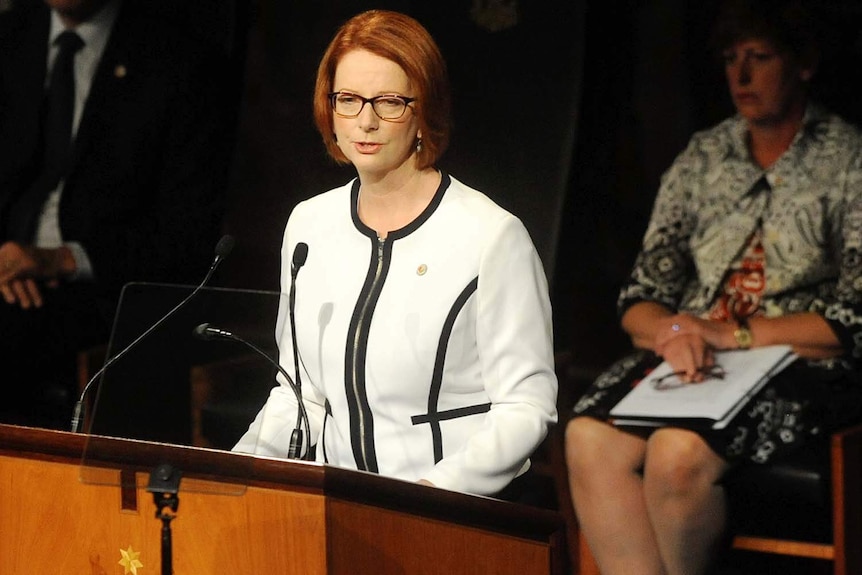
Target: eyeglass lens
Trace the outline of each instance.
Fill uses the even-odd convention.
[[[671,372],[655,380],[652,384],[658,389],[668,389],[685,385],[685,383],[678,379],[686,372]],[[699,368],[697,371],[706,377],[706,379],[724,379],[725,373],[722,367],[717,364],[712,366]]]
[[[336,113],[342,116],[349,117],[354,117],[359,115],[366,103],[370,103],[375,113],[382,119],[398,119],[404,114],[407,105],[407,101],[401,97],[390,95],[379,96],[372,98],[367,98],[354,94],[343,92],[339,92],[332,95],[333,106]]]

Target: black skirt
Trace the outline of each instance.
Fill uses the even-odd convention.
[[[835,430],[862,420],[862,377],[845,362],[839,360],[817,361],[797,360],[771,379],[723,429],[704,429],[694,428],[717,454],[732,463],[746,460],[758,463],[773,461],[801,446],[829,435]],[[595,380],[573,407],[574,416],[588,416],[603,420],[609,420],[609,411],[642,379],[663,360],[652,352],[640,350],[619,360]],[[654,428],[619,426],[624,429],[640,435],[651,433]]]

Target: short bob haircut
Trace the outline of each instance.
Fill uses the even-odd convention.
[[[445,151],[450,138],[450,90],[445,62],[437,45],[424,27],[411,17],[396,12],[381,10],[370,10],[353,17],[339,28],[323,56],[318,68],[313,101],[315,123],[322,137],[328,153],[338,164],[350,163],[337,145],[333,125],[333,112],[328,95],[332,90],[334,77],[337,66],[343,56],[354,50],[364,50],[396,63],[406,72],[414,93],[404,95],[417,99],[412,105],[422,136],[421,150],[417,152],[418,169],[424,169],[433,166]]]
[[[820,30],[815,15],[804,0],[725,0],[713,30],[712,44],[717,57],[721,58],[722,52],[740,41],[752,39],[763,39],[769,41],[779,50],[792,55],[800,64],[807,65],[815,64],[819,58],[819,43]]]

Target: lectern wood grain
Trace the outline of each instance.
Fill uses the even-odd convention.
[[[560,573],[563,520],[552,512],[442,490],[318,464],[261,458],[211,450],[115,439],[107,439],[99,454],[99,464],[137,474],[136,509],[124,509],[120,486],[82,483],[80,474],[85,438],[81,435],[0,425],[0,575],[160,575],[162,522],[155,517],[155,502],[145,488],[149,470],[161,462],[184,461],[183,482],[205,479],[217,485],[213,492],[184,491],[181,483],[176,517],[171,523],[175,575],[351,574],[391,575],[482,573],[501,575]],[[240,480],[248,484],[246,490],[235,490]]]

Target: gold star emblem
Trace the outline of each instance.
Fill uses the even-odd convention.
[[[122,557],[118,564],[124,567],[124,575],[131,573],[133,575],[137,575],[137,568],[144,566],[138,559],[140,552],[134,551],[130,545],[127,550],[119,549]]]

